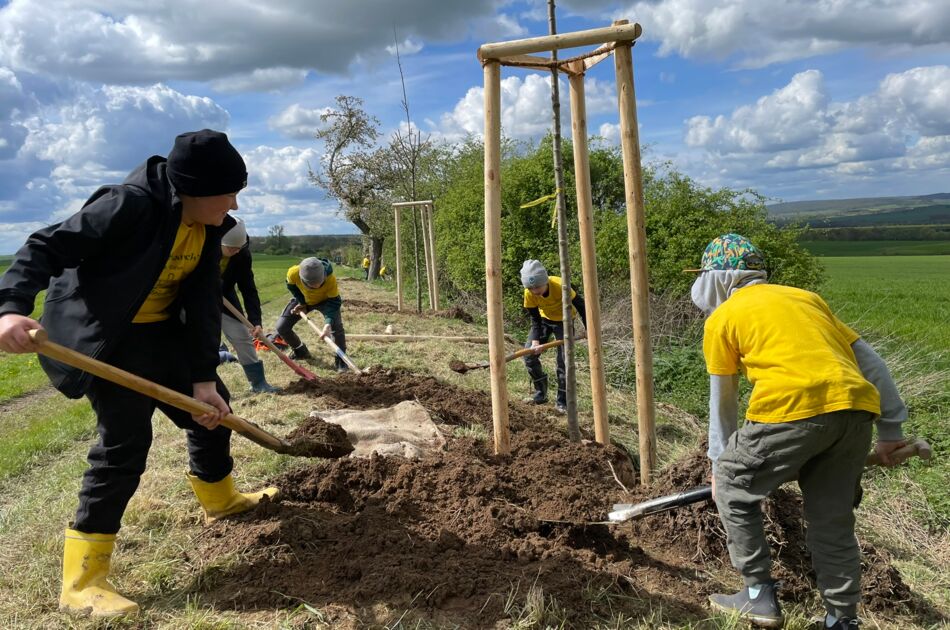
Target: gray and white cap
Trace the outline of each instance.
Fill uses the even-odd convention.
[[[323,261],[315,257],[310,257],[303,260],[299,266],[299,274],[302,281],[310,287],[315,288],[320,287],[325,280],[326,274]]]
[[[541,287],[548,283],[548,274],[541,262],[537,260],[529,259],[524,262],[520,271],[521,281],[524,287],[529,289]]]

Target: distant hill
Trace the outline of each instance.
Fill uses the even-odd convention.
[[[905,226],[912,225],[950,225],[950,193],[937,193],[928,195],[895,197],[883,197],[804,201],[781,203],[768,206],[768,211],[771,218],[780,224],[792,222],[803,223],[818,228],[851,227],[897,225]]]

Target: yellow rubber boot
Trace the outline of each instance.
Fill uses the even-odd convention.
[[[265,495],[271,499],[277,496],[279,490],[275,487],[269,487],[257,492],[249,493],[240,493],[235,488],[233,479],[230,474],[220,481],[212,483],[206,482],[189,473],[187,477],[199,502],[204,510],[207,523],[225,516],[250,510],[258,504]]]
[[[65,534],[62,589],[60,600],[60,611],[86,615],[94,617],[114,617],[138,613],[139,606],[116,592],[114,588],[107,580],[116,537],[114,534],[104,534],[86,533],[67,528]]]

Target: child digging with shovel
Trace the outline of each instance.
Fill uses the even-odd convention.
[[[87,395],[97,416],[98,442],[90,449],[75,518],[65,532],[60,610],[99,617],[112,617],[136,613],[139,605],[117,593],[107,579],[120,521],[145,469],[152,438],[152,416],[156,406],[186,433],[190,471],[187,476],[208,520],[251,509],[265,496],[275,496],[275,487],[247,494],[237,492],[231,475],[233,462],[229,452],[231,431],[218,423],[228,412],[229,393],[216,374],[222,298],[219,266],[222,234],[235,224],[228,211],[237,209],[237,194],[247,183],[245,162],[223,133],[203,129],[178,136],[168,157],[154,156],[135,169],[122,184],[101,187],[75,215],[32,234],[0,281],[0,350],[21,354],[37,350],[28,332],[45,328],[53,341],[209,404],[217,410],[197,417],[90,374],[41,357],[40,362],[55,387],[72,399]],[[46,288],[47,294],[41,322],[30,319],[36,295]]]
[[[346,350],[345,332],[340,311],[342,303],[332,265],[328,260],[310,256],[287,270],[286,285],[292,296],[276,323],[276,331],[292,348],[291,359],[296,360],[312,358],[309,350],[293,329],[296,324],[301,321],[300,315],[317,309],[324,317],[325,325],[321,334],[321,339],[332,332],[332,339],[344,354]],[[338,372],[346,372],[349,368],[338,355],[335,359],[335,367]]]
[[[758,249],[741,234],[725,234],[710,242],[703,255],[691,293],[692,300],[706,315],[703,349],[710,378],[709,458],[713,461],[713,494],[726,533],[729,556],[746,585],[736,594],[715,594],[710,597],[712,608],[742,617],[761,627],[780,628],[785,622],[771,573],[771,559],[760,506],[762,500],[783,483],[798,479],[807,527],[806,539],[826,611],[823,628],[842,630],[859,627],[857,617],[860,598],[861,556],[855,533],[854,508],[859,498],[859,483],[876,424],[877,440],[875,451],[883,465],[892,465],[890,455],[903,446],[902,425],[908,414],[884,362],[855,332],[839,320],[819,295],[798,288],[768,284],[764,260]],[[737,428],[739,371],[754,385],[743,426]]]
[[[548,276],[546,269],[539,260],[525,260],[520,272],[524,293],[523,305],[531,320],[531,327],[525,348],[537,348],[548,341],[552,335],[558,340],[564,339],[564,331],[561,277]],[[534,394],[524,401],[539,405],[547,402],[548,378],[541,364],[539,356],[541,351],[539,348],[535,353],[526,355],[523,360],[534,387]],[[558,346],[556,352],[556,371],[558,387],[555,408],[558,413],[566,413],[566,394],[564,356],[563,346]],[[572,312],[579,314],[586,330],[586,314],[584,299],[572,289],[571,294]]]
[[[254,327],[251,331],[222,304],[222,331],[232,345],[254,393],[272,393],[280,390],[267,383],[264,372],[264,363],[259,359],[253,341],[262,334],[262,315],[260,301],[253,274],[249,240],[243,220],[235,217],[236,224],[222,237],[221,250],[222,289],[224,299],[241,312],[242,306],[238,299],[236,288],[240,290],[247,313],[247,319]]]

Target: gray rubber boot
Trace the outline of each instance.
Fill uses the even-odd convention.
[[[256,393],[273,393],[280,390],[266,382],[264,374],[264,366],[262,360],[258,362],[246,365],[241,365],[251,386],[251,390]]]
[[[776,583],[774,581],[759,585],[759,592],[755,598],[750,597],[749,587],[745,587],[735,595],[713,594],[709,598],[712,608],[727,613],[738,613],[741,618],[747,620],[756,626],[768,628],[781,628],[784,623],[784,617],[776,593]]]

